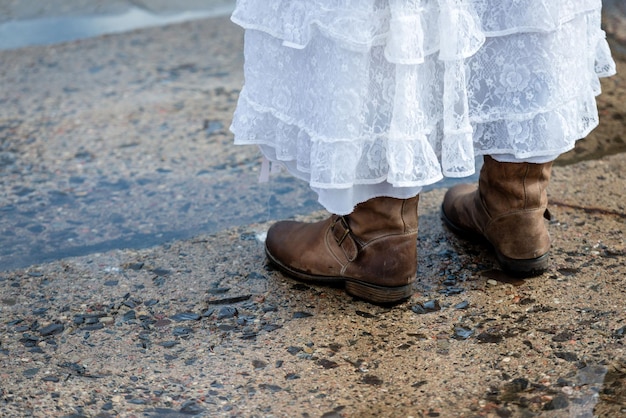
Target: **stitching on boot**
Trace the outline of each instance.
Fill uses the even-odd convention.
[[[407,199],[402,202],[400,217],[402,221],[403,225],[403,235],[406,235],[414,233],[419,230],[419,219],[416,223],[415,226],[409,226],[406,220],[407,215],[410,219],[413,215],[413,204],[409,205],[408,202],[410,200],[417,199],[417,206],[419,205],[419,194],[413,198]],[[415,215],[416,219],[419,218],[417,213]],[[416,207],[416,212],[418,211]]]
[[[530,169],[530,165],[528,163],[527,165],[522,179],[523,201],[523,210],[527,210],[529,204],[528,199],[527,180],[529,173]]]

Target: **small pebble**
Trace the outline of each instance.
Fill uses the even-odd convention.
[[[218,311],[217,318],[218,320],[232,318],[238,315],[238,311],[236,308],[232,307],[223,307]]]
[[[64,325],[62,324],[52,324],[40,329],[39,332],[41,336],[49,336],[58,334],[62,333],[64,329]]]
[[[251,295],[243,295],[241,296],[237,296],[226,298],[216,299],[207,301],[207,304],[212,305],[227,304],[231,304],[240,302],[245,301],[251,298]]]
[[[187,415],[197,415],[202,414],[205,410],[195,401],[186,401],[182,406],[180,410],[180,413]]]
[[[254,369],[263,369],[267,367],[268,363],[264,361],[255,359],[255,360],[252,361],[252,366],[253,364]]]
[[[558,410],[567,408],[569,405],[569,401],[566,396],[567,395],[559,393],[544,406],[544,410],[548,411],[551,410]]]
[[[140,270],[143,268],[144,264],[145,263],[140,262],[137,262],[133,263],[129,263],[123,266],[125,269],[132,270]]]
[[[282,328],[282,326],[281,325],[273,324],[267,324],[262,326],[262,330],[269,332],[275,331],[276,330]]]
[[[483,332],[476,337],[479,342],[482,343],[491,343],[496,344],[500,343],[503,339],[502,335],[487,332]]]
[[[319,365],[326,369],[331,369],[339,367],[339,365],[337,362],[326,359],[320,359],[318,362]]]
[[[464,301],[459,303],[455,305],[454,304],[454,308],[460,310],[466,309],[469,307],[469,303],[468,301]]]
[[[436,300],[430,300],[430,301],[419,303],[411,307],[412,311],[418,314],[424,314],[434,312],[441,310],[440,303]]]
[[[45,314],[48,310],[48,308],[38,308],[32,311],[34,315],[38,315],[40,316]]]
[[[290,354],[294,355],[302,351],[302,349],[301,347],[291,346],[287,348],[287,350]]]
[[[167,269],[161,268],[156,268],[149,271],[158,276],[166,276],[172,273],[171,272],[171,271]]]
[[[39,371],[39,368],[30,368],[32,369],[27,369],[22,372],[22,375],[27,378],[31,378],[35,376]]]
[[[261,389],[267,390],[274,393],[277,392],[282,391],[282,387],[281,387],[277,385],[267,384],[260,384],[259,387]]]
[[[192,312],[181,312],[183,313],[178,313],[170,317],[173,320],[181,322],[182,321],[195,321],[201,319],[200,315]]]
[[[133,310],[128,310],[123,316],[123,321],[125,322],[129,321],[137,319],[136,318],[136,312]]]
[[[455,327],[453,338],[460,340],[464,340],[467,339],[473,335],[474,331],[470,329],[464,327],[459,326]]]
[[[376,386],[379,386],[383,384],[383,380],[377,376],[368,374],[367,374],[362,378],[363,383]]]
[[[457,295],[464,292],[465,290],[464,288],[456,287],[449,287],[442,289],[438,292],[440,293],[448,296]]]
[[[176,327],[172,330],[172,334],[175,336],[188,336],[188,335],[193,333],[193,329],[192,329],[188,327]]]

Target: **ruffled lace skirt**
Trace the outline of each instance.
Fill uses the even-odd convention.
[[[328,211],[341,214],[349,213],[357,203],[379,195],[405,198],[418,193],[421,187],[439,181],[443,176],[461,177],[473,174],[476,155],[491,155],[520,160],[555,156],[573,148],[575,141],[584,137],[599,123],[595,98],[600,92],[599,77],[615,74],[615,67],[601,26],[601,0],[239,0],[231,19],[245,29],[245,81],[231,127],[237,144],[258,144],[268,159],[281,162],[295,175],[309,182]]]

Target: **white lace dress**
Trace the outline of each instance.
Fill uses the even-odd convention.
[[[601,26],[601,0],[239,0],[231,19],[245,29],[245,81],[231,127],[237,144],[258,144],[268,160],[281,162],[295,175],[309,182],[319,196],[320,203],[333,213],[348,214],[357,203],[379,195],[406,198],[417,194],[422,186],[439,181],[443,176],[460,177],[473,174],[476,155],[492,155],[511,160],[550,159],[573,148],[575,141],[586,136],[599,122],[595,98],[600,92],[599,77],[615,74],[615,67]]]

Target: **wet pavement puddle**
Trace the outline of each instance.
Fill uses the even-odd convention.
[[[51,17],[0,23],[0,49],[12,49],[35,45],[44,45],[81,39],[107,34],[124,32],[141,28],[171,24],[193,20],[228,15],[234,7],[230,5],[223,5],[207,11],[185,11],[169,14],[155,14],[148,11],[134,7],[119,15],[57,17]]]
[[[0,206],[0,271],[13,269],[63,258],[126,248],[146,248],[177,239],[187,239],[199,234],[213,233],[235,226],[307,214],[320,209],[316,196],[305,184],[284,173],[266,183],[256,183],[256,178],[252,171],[258,163],[252,162],[247,167],[214,169],[199,172],[195,177],[181,178],[170,172],[157,170],[152,177],[147,177],[112,180],[105,175],[99,178],[69,177],[68,182],[63,189],[35,188],[18,184],[9,190],[12,203]],[[437,187],[459,181],[450,180]]]
[[[146,248],[177,239],[189,238],[202,233],[214,233],[233,226],[308,213],[319,208],[310,192],[294,180],[287,177],[277,180],[278,186],[259,186],[255,184],[244,184],[234,173],[220,174],[213,172],[192,178],[170,179],[167,173],[155,173],[155,177],[111,181],[105,176],[100,179],[76,179],[69,189],[32,189],[21,186],[13,189],[15,203],[0,206],[0,271],[8,270],[68,257],[125,248]],[[268,187],[276,187],[277,192],[268,191]],[[89,183],[83,190],[77,186]]]

